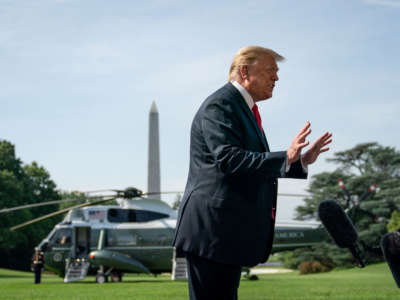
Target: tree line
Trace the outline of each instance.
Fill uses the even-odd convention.
[[[29,204],[61,199],[60,193],[56,190],[56,185],[51,178],[49,172],[43,167],[34,162],[25,165],[20,159],[16,157],[14,145],[9,142],[4,140],[0,140],[0,208],[6,208]],[[40,222],[17,231],[10,231],[10,227],[27,221],[31,219],[53,211],[55,206],[45,206],[34,208],[0,214],[0,267],[10,268],[24,270],[29,269],[31,257],[35,247],[50,231],[62,218],[60,216]]]
[[[62,215],[55,216],[22,228],[15,231],[10,231],[10,227],[23,223],[30,220],[69,206],[85,202],[87,199],[86,195],[78,192],[65,192],[58,190],[48,171],[36,162],[25,164],[15,155],[15,147],[11,142],[4,140],[0,140],[0,209],[64,199],[68,198],[78,199],[73,203],[70,202],[19,210],[0,214],[0,267],[21,270],[29,270],[32,256],[35,248],[63,218]]]

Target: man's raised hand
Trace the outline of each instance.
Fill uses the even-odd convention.
[[[310,147],[305,153],[302,157],[302,162],[303,166],[306,166],[315,162],[320,154],[329,150],[329,147],[325,147],[332,142],[332,133],[326,132],[326,133],[317,139]]]
[[[304,126],[295,137],[291,145],[287,151],[287,161],[289,165],[297,161],[300,157],[301,152],[302,148],[303,148],[309,144],[309,142],[305,140],[307,136],[311,133],[310,122],[307,121],[305,125]]]

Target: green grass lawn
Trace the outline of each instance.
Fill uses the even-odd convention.
[[[239,291],[239,300],[273,299],[278,300],[302,300],[343,299],[350,300],[354,299],[367,300],[400,299],[400,291],[397,287],[386,264],[378,264],[361,269],[354,269],[334,271],[328,273],[311,275],[300,275],[296,272],[281,274],[260,275],[258,281],[241,280]],[[137,300],[174,299],[188,299],[187,282],[172,282],[169,276],[160,276],[156,277],[130,274],[124,275],[124,281],[120,283],[108,283],[100,285],[94,283],[94,277],[89,277],[84,281],[67,284],[63,283],[63,279],[53,275],[43,275],[41,284],[33,285],[33,273],[27,273],[0,269],[0,299],[87,299],[133,299]]]

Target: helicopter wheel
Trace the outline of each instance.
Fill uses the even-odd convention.
[[[257,280],[258,280],[258,276],[256,275],[250,275],[248,279],[252,281]]]
[[[96,276],[96,282],[102,284],[102,283],[106,283],[108,281],[108,277],[103,273],[98,273]]]
[[[117,272],[111,272],[110,277],[112,282],[121,282],[122,280],[122,274]]]

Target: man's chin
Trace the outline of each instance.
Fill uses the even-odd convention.
[[[266,97],[259,101],[265,101],[271,98],[272,96],[272,94],[268,94],[270,95],[266,95]]]

